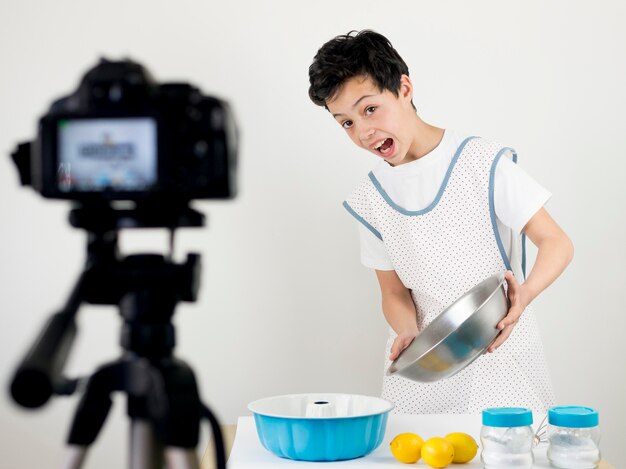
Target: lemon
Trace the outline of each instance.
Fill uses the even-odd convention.
[[[454,459],[454,446],[447,440],[440,437],[433,437],[424,442],[421,448],[421,456],[425,463],[434,468],[443,468],[448,466]]]
[[[401,462],[411,464],[419,461],[423,440],[419,435],[412,433],[403,433],[396,436],[390,443],[390,450],[396,459]]]
[[[454,456],[453,463],[465,463],[471,461],[475,456],[477,454],[478,446],[475,440],[468,434],[460,432],[454,432],[445,436],[445,439],[453,445],[454,449]]]

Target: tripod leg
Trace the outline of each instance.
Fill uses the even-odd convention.
[[[88,446],[71,445],[68,449],[68,455],[66,463],[63,469],[80,469],[82,466],[86,457]]]
[[[195,379],[190,368],[180,360],[168,359],[161,364],[159,369],[153,368],[140,361],[134,363],[134,383],[143,385],[131,386],[137,392],[129,395],[128,405],[128,413],[132,420],[131,434],[130,469],[150,469],[166,467],[170,469],[199,469],[199,461],[194,449],[197,445],[200,416],[200,403]],[[167,446],[164,450],[164,441]],[[143,379],[137,380],[141,375]]]
[[[199,465],[198,458],[194,450],[175,447],[168,447],[165,451],[166,465],[167,469],[199,469]]]
[[[189,449],[197,447],[199,439],[200,423],[202,409],[194,374],[190,367],[180,360],[172,359],[161,364],[160,368],[167,395],[168,408],[161,423],[163,424],[165,446]]]
[[[199,436],[200,422],[204,409],[200,400],[194,373],[189,366],[180,360],[173,359],[162,362],[161,367],[168,399],[168,411],[164,420],[165,439],[166,443],[165,454],[168,469],[199,469],[199,460],[196,452]]]
[[[130,449],[129,453],[130,457],[129,466],[130,469],[151,469],[163,467],[163,448],[159,439],[155,437],[152,425],[149,421],[145,420],[133,419],[131,423],[130,442]]]
[[[120,362],[101,367],[89,380],[85,391],[78,405],[70,431],[68,438],[68,445],[86,448],[94,442],[105,421],[112,404],[110,393],[115,389],[116,383],[116,376],[123,371],[124,364]]]
[[[115,386],[115,376],[124,365],[120,363],[115,363],[99,369],[89,380],[84,393],[77,408],[68,438],[69,457],[64,468],[69,469],[80,469],[85,461],[88,448],[95,440],[108,414],[112,403],[109,394]]]

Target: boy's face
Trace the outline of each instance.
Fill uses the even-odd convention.
[[[411,104],[412,94],[412,85],[407,75],[403,75],[398,97],[388,90],[381,91],[373,81],[367,76],[354,77],[346,81],[339,90],[326,104],[328,109],[336,120],[344,129],[355,144],[384,159],[393,166],[403,164],[416,159],[410,155],[414,139],[414,125],[416,114]]]

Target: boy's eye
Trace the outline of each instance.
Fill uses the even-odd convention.
[[[369,106],[365,108],[365,114],[372,114],[376,109],[376,107],[374,106]]]
[[[352,121],[348,120],[341,122],[341,126],[345,129],[347,129],[351,127],[353,123]]]

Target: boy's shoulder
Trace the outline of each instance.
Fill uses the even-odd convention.
[[[480,160],[486,163],[492,163],[497,160],[501,160],[501,156],[506,156],[514,161],[517,161],[517,153],[514,148],[499,141],[491,138],[473,135],[467,135],[458,138],[458,148],[456,156],[460,156],[461,151],[466,152],[470,155],[472,160]]]
[[[477,146],[481,147],[495,150],[495,149],[499,150],[505,148],[510,148],[509,146],[504,144],[498,140],[494,139],[490,137],[486,137],[476,134],[458,131],[452,131],[451,133],[453,142],[456,147],[460,147],[465,142],[469,143],[471,142],[473,146]]]
[[[373,183],[372,178],[373,172],[369,171],[366,175],[362,177],[352,189],[352,190],[346,198],[347,202],[349,200],[361,199],[359,198],[367,199],[372,192],[375,187]]]

